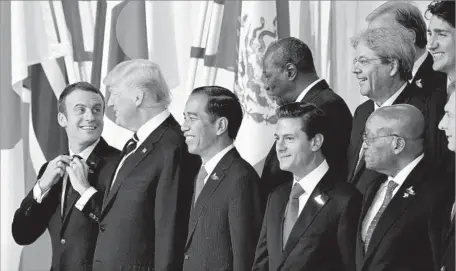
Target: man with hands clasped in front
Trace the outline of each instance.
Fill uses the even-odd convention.
[[[39,172],[36,184],[30,192],[22,202],[20,208],[16,211],[12,224],[12,234],[15,241],[20,245],[28,245],[34,243],[48,228],[51,238],[53,254],[51,270],[92,270],[92,262],[98,231],[98,224],[81,211],[94,203],[99,197],[93,197],[98,193],[104,193],[105,187],[104,180],[110,176],[106,166],[109,159],[113,159],[120,153],[110,146],[100,137],[103,127],[103,117],[105,105],[104,99],[101,93],[97,88],[86,82],[79,82],[66,87],[60,96],[58,104],[58,119],[59,125],[65,128],[69,143],[69,153],[63,154],[44,164]]]

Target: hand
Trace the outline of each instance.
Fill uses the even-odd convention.
[[[90,186],[90,185],[88,181],[88,176],[89,168],[87,164],[83,161],[76,157],[74,157],[70,164],[71,165],[65,169],[68,173],[69,179],[75,191],[76,190],[81,196]]]
[[[66,155],[59,155],[54,159],[49,162],[47,166],[45,171],[41,177],[38,183],[40,188],[41,188],[42,192],[49,190],[60,178],[64,175],[66,167],[70,164],[71,158],[70,156]]]

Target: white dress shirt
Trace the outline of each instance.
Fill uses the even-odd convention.
[[[82,211],[85,205],[88,201],[97,191],[94,187],[89,187],[81,196],[78,200],[75,205],[76,208]],[[77,155],[82,158],[85,163],[88,158],[98,143],[99,143],[100,139],[99,139],[90,145],[78,154],[74,153],[70,147],[70,156]],[[38,184],[39,180],[35,186],[34,185],[33,192],[33,196],[35,200],[39,203],[41,203],[43,199],[48,193],[50,189],[42,193],[41,189]],[[68,184],[68,175],[66,171],[62,181],[61,210],[61,214],[63,214],[63,208],[65,199],[65,195],[66,187]]]
[[[203,161],[203,164],[204,168],[207,173],[207,175],[205,179],[204,178],[204,183],[205,185],[209,177],[212,173],[215,168],[220,161],[230,150],[234,148],[234,146],[235,145],[231,144],[215,155],[210,159],[206,162]]]
[[[299,209],[298,218],[301,213],[310,196],[315,188],[329,169],[329,165],[325,159],[321,164],[300,180],[298,182],[294,176],[293,186],[297,183],[304,189],[305,193],[302,194],[299,198]]]
[[[386,195],[388,183],[391,180],[398,184],[394,190],[393,189],[393,194],[392,199],[394,197],[410,173],[423,158],[425,154],[422,154],[416,158],[405,167],[394,177],[389,176],[387,181],[382,184],[377,192],[371,205],[363,221],[361,234],[363,242],[365,240],[368,228],[378,211],[381,207],[384,199]]]
[[[305,88],[300,94],[297,98],[295,102],[300,102],[310,90],[310,89],[318,83],[324,79],[322,78],[320,78],[316,80]]]
[[[127,158],[134,153],[147,138],[152,132],[170,116],[170,112],[167,110],[165,110],[152,118],[145,123],[137,130],[136,134],[138,138],[138,141],[135,149],[128,154],[123,157],[116,169],[110,188],[112,188],[113,185],[115,181],[119,171],[122,166]]]

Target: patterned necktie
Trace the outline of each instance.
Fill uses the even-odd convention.
[[[124,146],[124,147],[121,153],[121,157],[123,157],[127,155],[136,149],[137,145],[137,144],[139,140],[136,133],[134,133],[133,137],[128,140]]]
[[[299,197],[305,193],[304,189],[302,187],[299,183],[295,183],[292,189],[290,194],[288,203],[286,208],[286,212],[284,220],[283,231],[283,249],[284,249],[287,242],[290,234],[296,222],[299,215]]]
[[[64,204],[63,209],[64,207],[64,213],[68,212],[67,208],[69,208],[68,203],[71,196],[74,192],[75,192],[73,187],[72,186],[69,176],[67,176],[65,191],[65,197]],[[81,159],[83,159],[81,156],[77,155],[73,155],[72,158],[78,158],[83,163],[85,162]]]
[[[194,204],[196,204],[196,202],[204,186],[204,181],[208,174],[206,170],[205,169],[204,165],[202,165],[198,173],[196,181],[195,194],[194,200]]]
[[[364,245],[365,252],[366,252],[370,242],[372,235],[377,224],[382,214],[392,199],[394,190],[398,185],[397,183],[392,180],[389,180],[387,186],[386,194],[385,195],[384,199],[380,208],[371,222],[366,233],[366,235]]]

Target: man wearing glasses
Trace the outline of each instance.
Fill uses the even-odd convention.
[[[360,105],[355,111],[348,155],[348,181],[354,184],[363,194],[372,182],[382,174],[368,169],[363,158],[365,150],[363,146],[362,134],[365,128],[366,121],[372,112],[382,107],[397,104],[411,104],[420,110],[424,114],[426,130],[425,151],[432,157],[436,147],[431,138],[438,125],[429,125],[429,116],[426,109],[431,106],[422,88],[408,82],[412,75],[412,69],[414,64],[415,52],[410,32],[400,26],[392,28],[383,27],[367,29],[352,40],[352,45],[356,52],[356,57],[353,62],[353,72],[359,81],[361,95],[366,96],[369,100]]]
[[[379,108],[369,117],[366,123],[366,130],[363,136],[364,158],[366,168],[383,174],[368,187],[364,196],[356,243],[356,271],[383,270],[432,270],[432,254],[428,234],[427,220],[429,216],[429,206],[435,195],[433,191],[434,182],[429,182],[437,177],[424,153],[423,138],[425,123],[423,115],[416,107],[406,104],[401,104]]]

